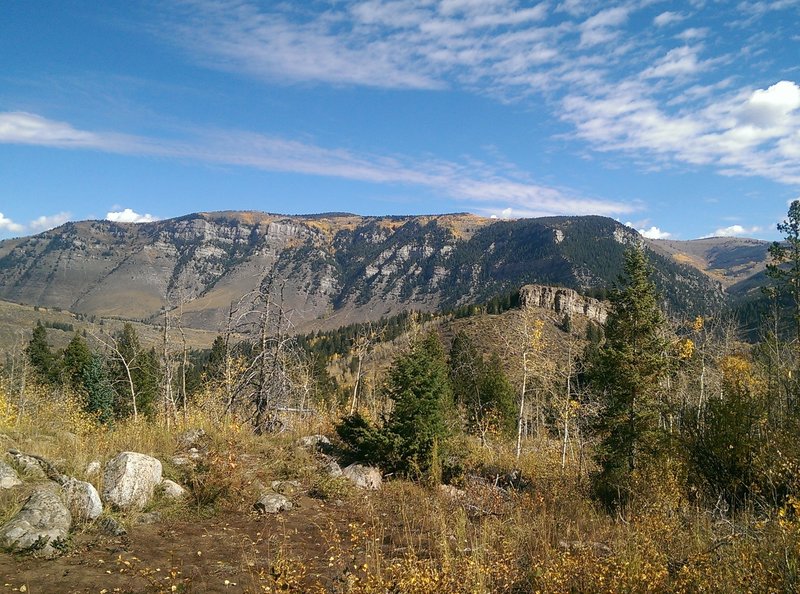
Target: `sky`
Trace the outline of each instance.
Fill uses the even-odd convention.
[[[38,233],[71,220],[96,219],[142,222],[214,210],[258,210],[288,215],[340,211],[372,216],[464,212],[501,218],[593,214],[612,217],[654,238],[690,239],[714,235],[779,239],[775,227],[800,193],[800,0],[683,1],[347,0],[187,0],[97,1],[5,0],[0,4],[0,239]]]

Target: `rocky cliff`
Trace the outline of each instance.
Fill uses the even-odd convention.
[[[604,217],[560,217],[501,221],[464,214],[410,217],[366,217],[337,213],[303,216],[289,216],[252,212],[198,213],[171,220],[136,225],[99,221],[73,222],[32,237],[0,242],[0,299],[80,313],[155,321],[164,306],[180,312],[185,326],[218,331],[226,322],[231,304],[247,299],[260,287],[270,286],[297,332],[329,328],[397,313],[403,309],[432,310],[482,301],[532,283],[557,285],[579,289],[609,285],[621,271],[623,249],[641,239],[635,231]],[[721,291],[700,272],[653,253],[657,281],[671,309],[698,312],[721,301]]]
[[[608,315],[607,304],[596,299],[584,296],[574,290],[565,288],[540,285],[525,285],[520,290],[520,302],[523,307],[536,307],[550,310],[561,316],[567,313],[571,316],[580,315],[604,325]]]

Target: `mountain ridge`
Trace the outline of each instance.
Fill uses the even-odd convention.
[[[255,211],[200,212],[151,223],[119,223],[107,221],[71,222],[35,236],[0,241],[0,299],[89,314],[155,321],[164,306],[180,310],[186,326],[209,330],[219,329],[226,321],[230,306],[268,281],[282,290],[284,308],[299,333],[388,316],[407,309],[430,311],[483,301],[527,284],[549,284],[583,291],[610,286],[622,270],[622,254],[627,246],[644,241],[636,231],[608,218],[595,216],[502,220],[461,213],[439,215],[365,216],[343,213],[285,215]],[[722,284],[696,268],[680,262],[646,240],[656,272],[656,280],[671,310],[693,312],[718,306],[725,299]]]

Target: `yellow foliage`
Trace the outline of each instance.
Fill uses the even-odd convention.
[[[702,316],[697,316],[693,322],[692,327],[694,331],[694,332],[698,333],[699,332],[703,329],[704,325],[704,320]]]

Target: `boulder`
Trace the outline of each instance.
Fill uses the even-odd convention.
[[[107,503],[121,510],[142,509],[151,499],[155,489],[161,482],[162,476],[162,465],[160,461],[150,456],[134,452],[122,452],[106,464],[104,475],[103,498]]]
[[[359,488],[371,490],[379,490],[382,486],[382,476],[380,470],[375,467],[365,466],[357,463],[350,465],[343,469],[342,474]]]
[[[0,460],[0,489],[9,489],[23,484],[14,468]]]
[[[254,509],[261,514],[265,514],[267,513],[274,514],[291,509],[293,505],[287,497],[278,493],[264,493],[254,505]]]
[[[90,483],[76,479],[72,477],[65,477],[60,481],[66,504],[75,522],[84,522],[93,520],[99,517],[103,511],[103,505],[99,495],[94,486]]]
[[[47,479],[45,471],[38,459],[32,456],[19,452],[15,450],[11,450],[9,453],[15,466],[26,475],[34,479]]]
[[[53,558],[62,552],[72,522],[70,513],[58,493],[58,487],[53,483],[40,487],[32,493],[18,514],[0,528],[0,547],[16,552],[29,553],[48,558]]]
[[[160,486],[163,493],[163,495],[166,499],[175,500],[182,500],[188,496],[188,491],[183,487],[174,481],[167,479],[163,479]]]

